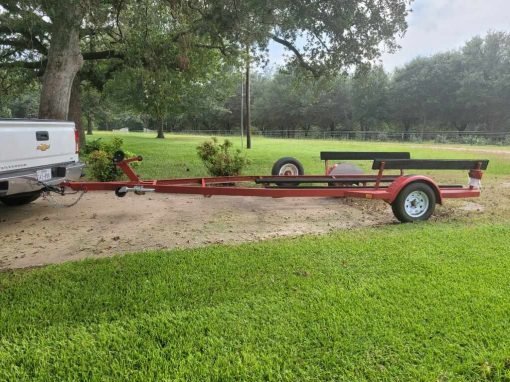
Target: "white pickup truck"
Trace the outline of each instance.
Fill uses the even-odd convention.
[[[76,180],[80,178],[84,166],[79,160],[78,149],[79,151],[78,136],[73,122],[42,120],[0,119],[0,201],[9,206],[15,206],[29,203],[39,198],[44,187],[57,185],[65,180]]]

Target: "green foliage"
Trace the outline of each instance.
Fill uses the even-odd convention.
[[[198,155],[203,162],[210,174],[214,176],[233,176],[240,175],[243,169],[249,162],[241,153],[240,149],[233,150],[233,143],[226,138],[222,144],[219,144],[217,138],[213,137],[213,138],[204,142],[196,148]]]
[[[110,140],[103,140],[100,138],[88,141],[85,146],[82,152],[84,156],[88,171],[89,171],[92,178],[99,181],[113,181],[119,179],[123,172],[113,163],[113,157],[115,152],[120,150],[124,151],[127,158],[134,156],[133,154],[122,149],[123,141],[120,137],[114,137]],[[135,162],[130,164],[136,167],[137,163]]]
[[[20,70],[6,70],[0,68],[0,98],[0,117],[9,118],[32,118],[37,117],[39,100],[40,85],[31,74]]]
[[[100,181],[111,181],[116,180],[120,177],[121,173],[117,167],[112,163],[112,157],[109,156],[107,152],[100,150],[95,150],[87,157],[86,161],[87,165],[87,169],[93,179]]]
[[[389,79],[387,74],[382,67],[376,67],[369,70],[359,73],[352,78],[352,108],[353,118],[359,123],[361,131],[375,130],[381,122],[387,120],[389,116],[388,109],[389,96],[388,98]]]

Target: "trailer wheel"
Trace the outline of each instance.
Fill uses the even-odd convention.
[[[127,194],[127,190],[126,192],[125,187],[120,187],[115,190],[115,195],[120,198],[125,197]]]
[[[292,157],[284,157],[276,161],[273,166],[271,172],[273,176],[295,176],[304,175],[304,169],[302,164],[296,159]],[[279,187],[291,187],[298,186],[300,183],[292,183],[280,182],[275,184]]]
[[[0,201],[4,203],[5,205],[10,206],[18,206],[28,204],[38,199],[41,195],[41,191],[33,191],[35,192],[30,192],[26,193],[0,197]]]
[[[118,163],[124,160],[125,158],[125,153],[121,150],[119,150],[115,152],[113,156],[113,163]]]
[[[403,189],[400,192],[397,197],[391,205],[394,215],[400,222],[404,223],[428,220],[435,210],[436,200],[435,192],[430,185],[422,182],[416,182],[408,185]]]

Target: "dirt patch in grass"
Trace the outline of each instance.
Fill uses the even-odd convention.
[[[41,199],[29,205],[15,208],[8,208],[0,204],[0,231],[2,235],[2,245],[0,249],[0,269],[28,267],[93,257],[101,257],[124,253],[155,249],[194,247],[218,243],[237,243],[286,236],[295,236],[307,233],[325,233],[332,230],[388,223],[395,221],[386,203],[355,200],[316,198],[279,199],[247,197],[221,197],[205,198],[198,196],[156,194],[143,196],[129,195],[121,199],[117,198],[111,193],[96,192],[86,194],[77,205],[69,208],[58,208],[53,201],[69,205],[76,196],[60,197],[56,196],[49,200]]]
[[[2,240],[0,251],[0,269],[27,267],[148,250],[196,247],[210,244],[237,243],[287,236],[296,236],[309,233],[318,234],[340,229],[395,223],[390,207],[383,202],[354,199],[314,198],[287,198],[279,199],[248,197],[222,197],[204,198],[200,196],[155,194],[142,196],[129,195],[122,199],[114,197],[112,193],[94,192],[85,195],[75,207],[59,208],[54,203],[70,204],[76,196],[60,197],[56,196],[49,200],[41,199],[29,205],[15,208],[8,208],[0,204],[0,229]],[[445,205],[437,207],[433,219],[441,221],[467,221],[480,220],[495,221],[508,220],[510,212],[510,179],[502,178],[485,182],[481,198],[472,200],[446,200]]]

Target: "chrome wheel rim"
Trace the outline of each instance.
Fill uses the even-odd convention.
[[[280,176],[295,176],[299,175],[299,170],[297,166],[291,163],[287,163],[280,168],[279,173]]]
[[[430,203],[428,195],[422,191],[413,191],[406,197],[405,202],[405,210],[408,215],[414,218],[418,218],[424,215],[427,211]]]

